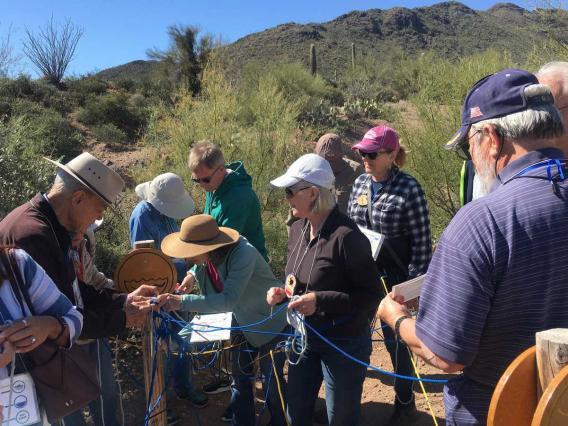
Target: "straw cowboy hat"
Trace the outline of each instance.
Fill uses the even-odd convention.
[[[107,205],[111,205],[122,191],[125,184],[122,178],[115,172],[89,153],[85,152],[70,161],[65,165],[45,157],[46,160],[54,164],[59,168],[63,170],[104,201]]]
[[[177,175],[173,173],[165,173],[155,177],[152,181],[141,183],[134,190],[140,198],[148,202],[162,214],[171,218],[178,219],[186,218],[192,214],[195,208],[194,202],[184,187],[182,179]]]
[[[192,258],[230,244],[236,243],[239,239],[240,233],[233,229],[225,227],[219,227],[211,215],[204,214],[190,216],[182,222],[180,232],[170,234],[163,239],[161,245],[161,249],[163,253],[171,257],[178,258]]]

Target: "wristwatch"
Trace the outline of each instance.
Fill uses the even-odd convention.
[[[404,316],[401,316],[396,320],[394,328],[395,335],[397,339],[402,341],[402,339],[400,335],[400,326],[402,322],[406,319],[411,319],[411,317],[407,315],[402,315]]]

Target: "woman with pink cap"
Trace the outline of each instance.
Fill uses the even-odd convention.
[[[406,158],[405,148],[400,144],[399,137],[395,130],[385,125],[380,125],[369,130],[360,142],[351,148],[361,155],[366,172],[358,177],[354,183],[348,205],[348,215],[357,225],[382,234],[385,238],[376,260],[377,266],[390,293],[393,285],[425,273],[432,254],[429,215],[428,208],[424,193],[416,179],[401,170]],[[416,412],[412,380],[395,380],[395,409],[391,422],[404,424],[412,418]],[[409,376],[413,374],[413,368],[408,351],[389,326],[383,329],[385,343],[396,373]]]

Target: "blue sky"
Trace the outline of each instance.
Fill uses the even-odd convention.
[[[203,31],[219,35],[227,42],[232,42],[248,34],[288,22],[306,23],[311,22],[325,22],[352,10],[363,10],[373,8],[387,9],[395,6],[412,7],[424,6],[439,3],[435,1],[393,0],[376,1],[364,0],[283,0],[277,1],[263,0],[218,0],[212,1],[182,0],[0,0],[0,40],[4,38],[11,26],[12,47],[16,53],[21,53],[21,40],[25,35],[26,27],[32,30],[44,25],[53,16],[55,21],[63,22],[68,18],[74,23],[84,28],[84,34],[78,46],[75,58],[68,69],[71,75],[81,75],[139,59],[146,59],[147,48],[166,48],[168,44],[166,32],[168,26],[173,24],[198,25]],[[464,1],[467,6],[484,11],[498,1]],[[20,61],[20,69],[35,76],[33,69],[24,58]],[[515,3],[530,9],[534,2],[520,1]]]

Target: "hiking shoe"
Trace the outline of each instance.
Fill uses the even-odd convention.
[[[228,423],[232,422],[233,418],[233,412],[230,406],[226,408],[221,417],[221,421],[224,422]]]
[[[207,406],[209,400],[207,395],[201,391],[197,390],[192,391],[185,394],[181,393],[177,394],[177,398],[181,400],[186,400],[190,402],[193,407],[199,408],[203,408]]]
[[[415,405],[414,401],[406,405],[400,404],[395,404],[395,409],[392,415],[387,424],[390,426],[405,426],[413,423],[416,419],[418,412]]]
[[[167,426],[173,426],[179,424],[181,420],[179,416],[178,416],[172,411],[168,409],[167,412]]]
[[[203,386],[203,391],[207,394],[215,394],[225,392],[231,390],[231,382],[230,378],[220,378],[204,385]]]

